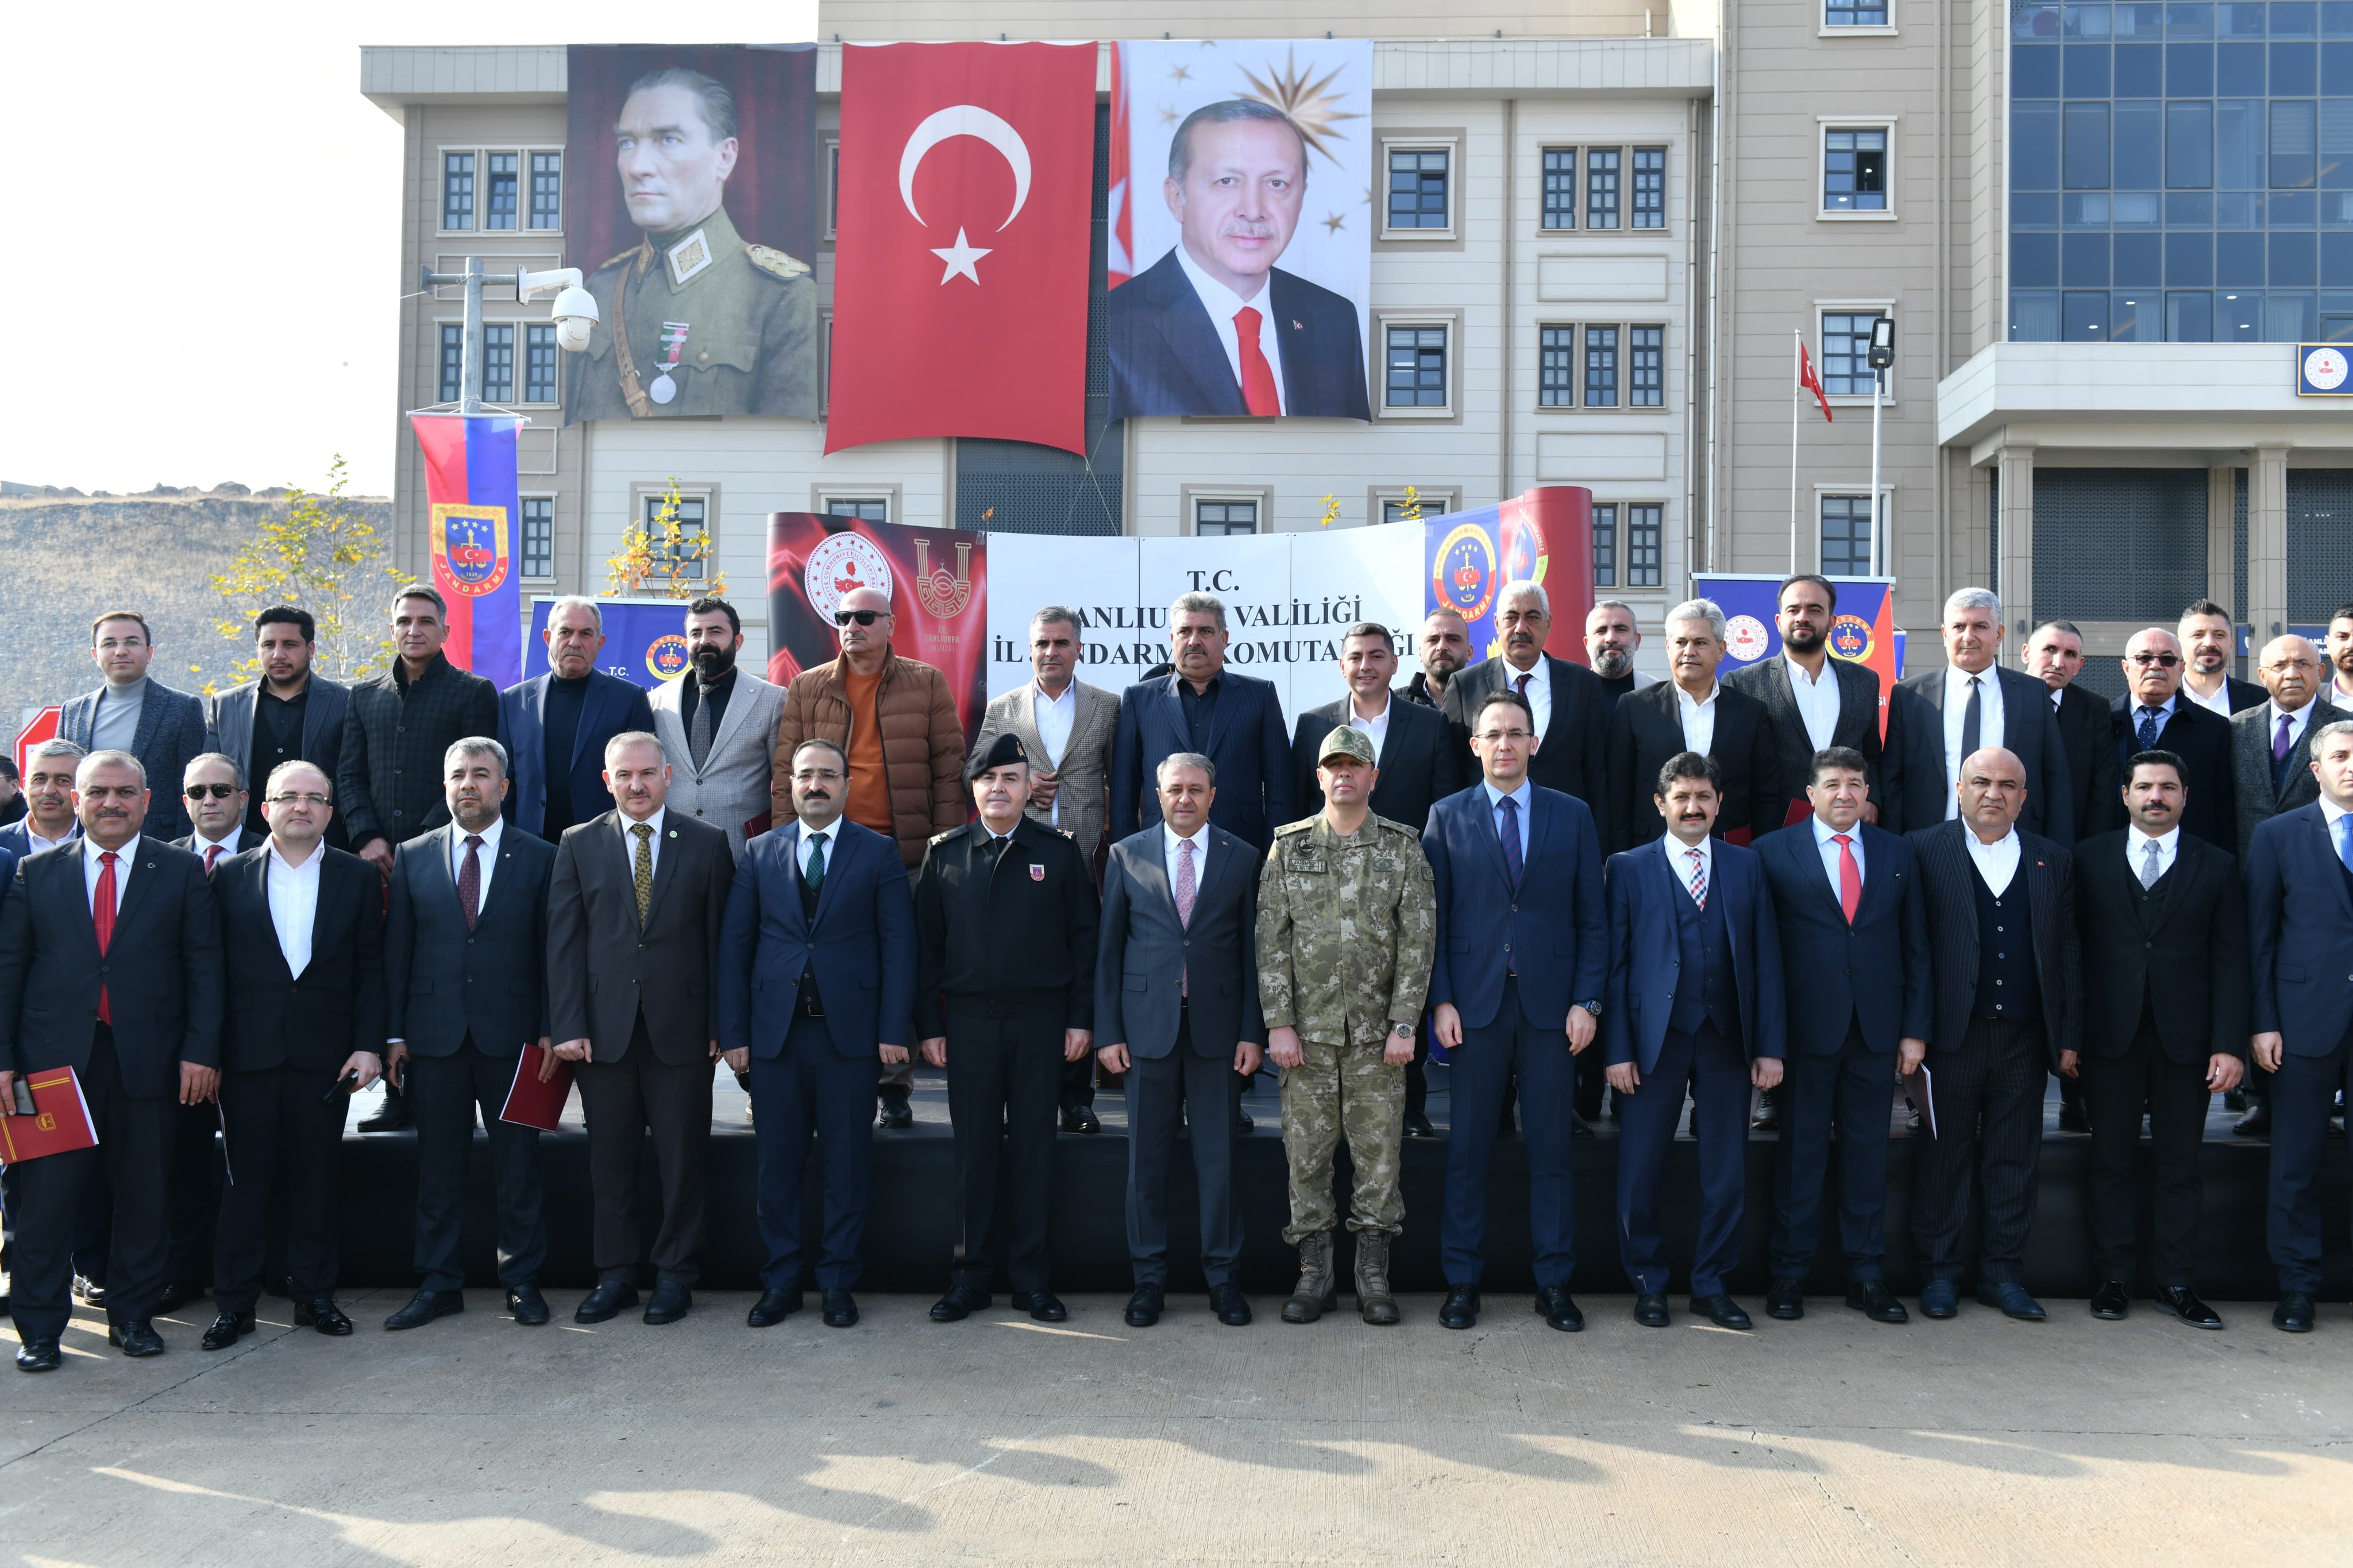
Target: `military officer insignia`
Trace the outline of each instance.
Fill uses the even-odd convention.
[[[697,229],[693,234],[671,247],[665,256],[674,287],[681,286],[713,265],[714,255],[704,230]]]
[[[1030,879],[1037,882],[1041,882],[1045,879],[1046,868],[1042,864],[1033,863],[1029,868]]]
[[[778,278],[787,279],[805,275],[810,271],[809,266],[777,249],[756,244],[747,245],[747,253],[754,265]]]
[[[678,388],[670,373],[677,367],[690,330],[690,323],[665,321],[661,324],[660,343],[667,352],[667,357],[661,363],[655,378],[648,388],[648,395],[657,404],[667,405],[676,396]],[[687,244],[700,244],[702,237],[699,232]]]

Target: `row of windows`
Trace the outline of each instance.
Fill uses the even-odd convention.
[[[2011,189],[2020,193],[2087,190],[2153,193],[2134,208],[2152,226],[2158,219],[2157,191],[2353,190],[2353,98],[2022,102],[2012,105]],[[2308,198],[2301,211],[2307,226],[2316,215]],[[2035,216],[2055,208],[2054,201],[2033,204]]]
[[[562,153],[558,151],[487,151],[443,152],[440,229],[448,231],[559,230],[562,226]]]
[[[480,348],[483,401],[494,404],[552,404],[559,401],[559,353],[554,324],[485,323]],[[438,361],[439,401],[456,402],[462,396],[464,333],[459,323],[441,323]],[[518,365],[517,331],[522,335],[521,362]]]
[[[1542,227],[1549,231],[1578,228],[1579,157],[1584,162],[1584,208],[1582,226],[1588,230],[1613,230],[1620,227],[1622,205],[1625,226],[1638,230],[1665,228],[1666,149],[1662,147],[1608,148],[1546,147],[1542,150]],[[1630,173],[1630,191],[1620,183]]]
[[[1663,505],[1660,503],[1597,503],[1592,509],[1594,581],[1598,586],[1618,586],[1622,558],[1625,587],[1654,587],[1662,584],[1663,549]],[[1624,513],[1622,543],[1620,531],[1620,512]]]
[[[2010,7],[2012,38],[2019,43],[2113,39],[2122,42],[2253,38],[2353,37],[2353,2],[2336,0],[2235,0],[2221,5],[2169,3],[2133,0],[2112,6],[2105,3],[2059,5],[2032,0]]]
[[[2353,293],[2336,291],[2238,289],[2015,289],[2011,292],[2010,340],[2021,342],[2353,342]]]
[[[1582,328],[1582,354],[1578,348],[1579,327],[1569,325],[1540,327],[1539,406],[1565,408],[1578,405],[1580,386],[1584,407],[1663,407],[1663,325],[1617,326],[1588,324]]]
[[[2124,99],[2309,96],[2343,86],[2347,71],[2353,68],[2353,43],[2150,43],[2113,46],[2104,43],[2012,46],[2011,97],[2018,100],[2106,97]]]

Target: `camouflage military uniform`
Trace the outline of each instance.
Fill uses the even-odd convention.
[[[1372,815],[1353,836],[1340,837],[1322,816],[1279,828],[1261,877],[1257,934],[1262,1012],[1268,1028],[1289,1026],[1301,1037],[1305,1060],[1280,1075],[1292,1219],[1283,1235],[1291,1242],[1335,1227],[1333,1154],[1345,1135],[1356,1173],[1348,1229],[1395,1235],[1402,1228],[1399,1175],[1405,1068],[1384,1064],[1384,1044],[1394,1025],[1412,1026],[1420,1018],[1434,954],[1435,907],[1432,874],[1413,830]]]

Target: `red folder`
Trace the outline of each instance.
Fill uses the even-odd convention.
[[[556,1130],[572,1088],[575,1064],[557,1059],[554,1075],[545,1083],[540,1080],[541,1065],[553,1052],[536,1043],[529,1043],[519,1052],[516,1074],[500,1120],[552,1132]]]
[[[96,1147],[98,1141],[86,1100],[70,1067],[22,1075],[16,1081],[18,1101],[30,1100],[30,1110],[18,1106],[5,1108],[15,1113],[0,1115],[0,1163],[14,1164],[56,1153]]]

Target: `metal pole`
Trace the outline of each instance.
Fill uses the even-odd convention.
[[[1789,574],[1794,576],[1799,571],[1799,559],[1798,498],[1799,428],[1802,405],[1803,386],[1794,384],[1796,375],[1801,370],[1802,333],[1793,328],[1793,366],[1789,510]]]
[[[482,367],[480,357],[482,334],[482,289],[485,279],[483,260],[476,255],[467,258],[463,283],[464,303],[461,351],[461,384],[460,413],[470,416],[482,412]]]
[[[1882,539],[1881,454],[1881,412],[1884,371],[1873,370],[1873,434],[1870,508],[1872,533],[1870,551],[1873,576],[1884,576]]]

